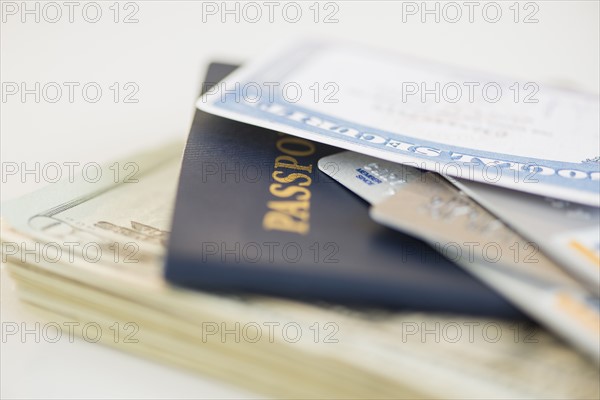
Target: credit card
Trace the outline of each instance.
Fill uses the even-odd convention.
[[[600,359],[600,350],[598,346],[600,319],[598,298],[592,295],[537,249],[536,245],[525,240],[439,175],[357,153],[345,152],[321,158],[318,168],[373,205],[370,212],[373,218],[384,225],[412,234],[427,241],[436,249],[506,297],[532,317],[550,328],[596,359]]]
[[[449,178],[453,183],[472,198],[499,217],[506,223],[525,237],[539,245],[542,250],[598,295],[600,291],[600,209],[547,197],[542,197],[475,182]]]
[[[541,252],[536,244],[523,238],[459,190],[450,182],[438,174],[352,152],[343,152],[321,159],[319,163],[320,169],[358,195],[374,205],[370,212],[375,220],[425,240],[445,256],[455,261],[462,257],[467,261],[491,264],[523,277],[528,277],[547,284],[559,285],[581,289],[581,285]],[[397,202],[403,203],[399,208]]]
[[[294,42],[273,50],[243,67],[210,90],[198,100],[197,107],[210,113],[385,159],[448,175],[600,207],[600,137],[600,104],[597,96],[553,88],[534,82],[525,82],[415,59],[344,42],[329,42],[320,39]]]

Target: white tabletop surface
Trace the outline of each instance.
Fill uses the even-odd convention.
[[[77,93],[73,103],[62,100],[56,103],[34,102],[31,95],[23,103],[17,95],[2,100],[0,114],[2,163],[23,163],[104,162],[173,137],[185,138],[194,112],[194,102],[207,62],[214,60],[239,63],[249,59],[278,39],[306,34],[328,37],[340,37],[396,50],[406,54],[515,77],[519,81],[550,82],[599,93],[599,3],[595,1],[536,1],[538,23],[514,23],[511,2],[499,1],[504,16],[496,23],[486,22],[477,7],[471,24],[465,15],[459,23],[435,22],[432,16],[423,24],[418,15],[403,22],[402,1],[354,1],[336,2],[338,23],[323,24],[324,15],[335,9],[321,4],[320,23],[314,23],[313,1],[298,2],[303,14],[298,23],[287,22],[279,11],[285,3],[278,3],[270,23],[264,7],[262,20],[255,24],[241,19],[238,24],[231,15],[224,23],[219,16],[203,14],[203,3],[188,1],[135,1],[127,8],[121,3],[118,23],[114,22],[113,2],[97,2],[87,8],[87,17],[94,18],[92,7],[101,7],[102,15],[96,24],[83,19],[82,9],[88,2],[79,2],[69,23],[68,8],[59,2],[63,16],[57,23],[48,22],[57,14],[43,2],[28,2],[28,8],[40,7],[40,21],[36,23],[34,15],[22,15],[21,2],[2,1],[0,73],[2,83],[69,82],[97,82],[105,91],[97,103],[88,103]],[[256,396],[226,384],[82,341],[50,343],[3,335],[1,346],[1,398],[234,398]],[[23,308],[16,298],[13,283],[2,268],[1,320],[3,325],[24,322],[30,327],[41,319]],[[45,185],[32,179],[7,178],[2,181],[1,199],[6,201]],[[139,88],[136,104],[114,103],[109,87],[114,83],[134,82]],[[136,8],[137,23],[124,24],[121,20]],[[204,2],[206,7],[221,6],[221,2]],[[533,9],[521,10],[520,20]]]

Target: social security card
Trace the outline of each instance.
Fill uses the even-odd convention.
[[[255,60],[217,84],[197,101],[197,107],[208,112],[240,121],[443,174],[600,207],[600,109],[598,96],[544,86],[536,82],[499,77],[429,62],[344,42],[305,40],[286,44]]]

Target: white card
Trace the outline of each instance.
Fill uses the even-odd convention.
[[[527,238],[538,244],[543,251],[555,260],[597,294],[600,294],[600,209],[546,197],[535,196],[530,194],[510,191],[501,188],[465,180],[452,180],[454,184],[479,203],[499,217],[507,224]]]
[[[293,42],[273,51],[236,71],[198,100],[197,107],[210,113],[340,147],[391,161],[398,162],[448,175],[600,207],[600,136],[600,108],[597,96],[550,88],[536,83],[486,75],[345,43],[316,41]]]

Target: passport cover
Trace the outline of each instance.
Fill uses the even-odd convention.
[[[319,158],[341,151],[337,148],[212,115],[196,110],[183,159],[166,264],[166,279],[174,284],[212,291],[256,293],[306,300],[319,300],[341,304],[523,318],[523,314],[492,290],[446,259],[424,242],[380,225],[369,219],[367,203],[317,169]],[[223,64],[210,64],[204,88],[218,82],[236,67]]]

